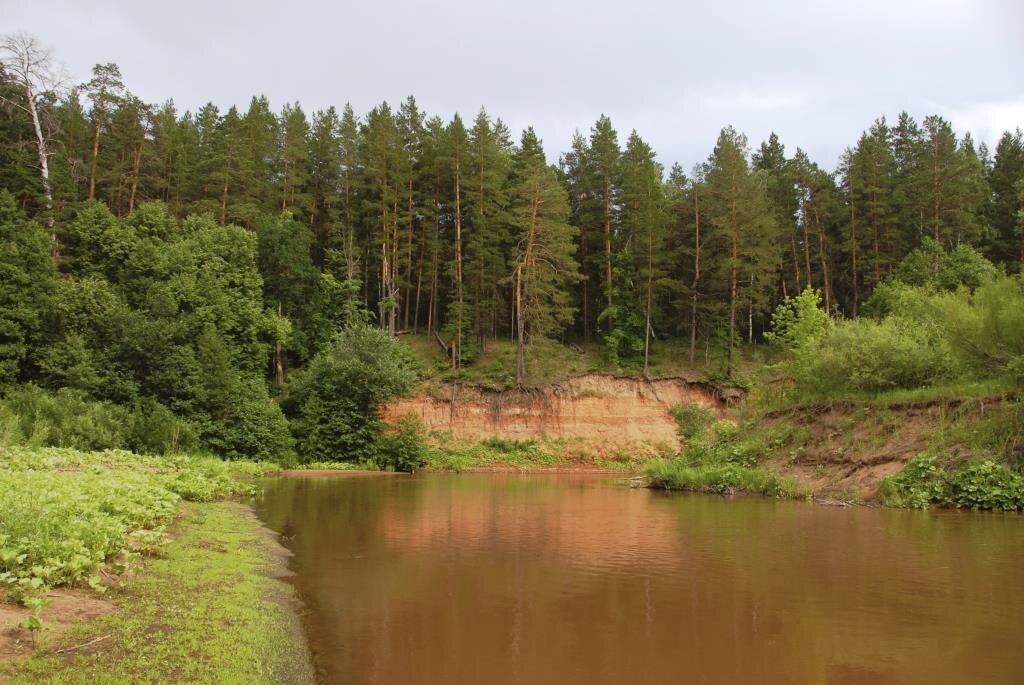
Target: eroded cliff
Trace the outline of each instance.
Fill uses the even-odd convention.
[[[596,374],[588,374],[535,390],[492,391],[464,384],[445,384],[430,394],[421,394],[399,400],[386,408],[385,417],[389,421],[408,414],[419,417],[430,430],[451,432],[454,437],[474,439],[497,438],[524,440],[533,439],[575,439],[622,446],[643,444],[678,449],[679,441],[676,425],[668,411],[673,405],[694,404],[706,407],[719,416],[725,407],[725,400],[715,386],[678,378],[647,379]]]

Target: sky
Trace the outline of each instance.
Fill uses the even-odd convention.
[[[360,115],[385,99],[395,105],[411,93],[430,115],[474,117],[482,105],[517,132],[533,124],[552,162],[568,148],[574,130],[585,132],[602,113],[610,116],[623,144],[633,128],[653,146],[666,169],[677,161],[687,170],[707,158],[722,127],[731,124],[756,146],[774,130],[792,155],[799,146],[826,169],[834,169],[842,152],[880,115],[892,120],[904,109],[919,119],[937,113],[992,147],[1003,130],[1024,127],[1024,0],[514,0],[386,0],[342,1],[178,0],[166,2],[107,0],[0,0],[0,33],[23,31],[35,34],[52,49],[76,81],[87,81],[93,63],[117,62],[130,90],[149,103],[173,99],[179,109],[195,109],[208,102],[245,107],[253,94],[266,94],[275,108],[297,99],[307,112],[349,101]]]

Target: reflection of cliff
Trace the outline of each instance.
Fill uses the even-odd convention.
[[[677,404],[698,404],[717,411],[724,405],[718,391],[710,385],[691,382],[680,378],[644,379],[591,374],[534,390],[490,391],[471,386],[448,385],[433,397],[421,395],[403,399],[388,407],[385,418],[393,419],[410,413],[420,418],[431,430],[450,431],[457,438],[480,438],[495,437],[515,439],[552,438],[579,438],[617,444],[641,443],[678,445],[676,426],[666,410]]]

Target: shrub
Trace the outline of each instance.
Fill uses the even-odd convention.
[[[956,376],[957,366],[947,340],[936,330],[913,321],[895,317],[889,317],[881,321],[862,319],[844,321],[814,346],[813,353],[801,358],[794,370],[798,385],[804,390],[825,393],[848,390],[874,392],[902,388],[916,388]]]
[[[948,471],[940,466],[936,457],[922,454],[911,459],[900,473],[883,479],[880,491],[884,503],[890,506],[925,508],[931,505],[950,506],[961,508],[1001,510],[1010,511],[1024,509],[1024,476],[988,459],[975,459],[958,470]]]
[[[778,345],[785,349],[798,354],[808,350],[831,330],[832,323],[828,315],[821,306],[822,297],[820,292],[808,286],[801,294],[795,297],[788,297],[777,307],[772,316],[772,330],[765,335],[768,342]]]
[[[675,405],[669,409],[669,413],[676,422],[680,437],[686,440],[691,440],[702,435],[713,419],[711,412],[704,406],[692,404],[690,405]]]
[[[74,448],[83,450],[128,449],[147,454],[162,454],[180,451],[191,451],[198,447],[197,433],[191,424],[154,400],[143,400],[130,407],[116,405],[110,402],[90,399],[83,391],[66,388],[51,392],[31,384],[10,389],[0,404],[0,423],[5,434],[0,438],[0,444]]]
[[[351,461],[360,462],[376,460],[380,453],[383,426],[377,415],[379,408],[393,397],[409,392],[417,377],[418,364],[410,352],[399,345],[383,331],[367,325],[357,325],[346,329],[337,336],[328,347],[317,354],[303,373],[297,374],[291,385],[291,401],[295,417],[294,426],[303,459],[322,461]]]
[[[425,427],[419,419],[412,415],[399,418],[394,425],[384,430],[380,438],[377,450],[378,455],[375,461],[377,465],[386,470],[412,472],[425,465],[427,460],[425,438]]]

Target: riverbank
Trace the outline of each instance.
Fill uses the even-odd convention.
[[[252,477],[277,468],[267,463],[232,462],[184,456],[152,458],[121,451],[87,452],[65,449],[5,448],[0,455],[0,656],[0,681],[17,683],[226,682],[312,682],[312,669],[299,624],[293,590],[279,578],[287,574],[286,552],[237,497],[253,493]]]
[[[45,629],[33,656],[27,633],[5,627],[5,634],[21,642],[24,653],[0,664],[0,679],[9,678],[11,683],[240,682],[313,683],[313,674],[296,611],[296,602],[291,587],[278,578],[287,573],[285,552],[247,507],[233,501],[186,505],[172,528],[173,538],[159,558],[150,559],[135,573],[92,599],[103,603],[108,611],[48,636]],[[42,611],[43,624],[59,622],[61,617]],[[64,589],[46,594],[65,594]]]

